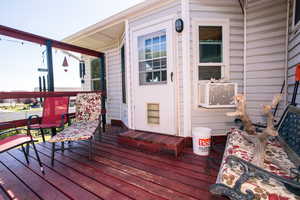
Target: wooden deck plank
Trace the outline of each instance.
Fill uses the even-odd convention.
[[[122,171],[116,168],[111,167],[104,164],[100,162],[97,162],[89,161],[87,155],[88,155],[87,151],[83,151],[84,153],[80,154],[79,152],[83,152],[81,151],[83,150],[75,149],[71,151],[73,152],[65,152],[64,155],[69,156],[71,157],[69,158],[75,159],[79,161],[83,161],[86,163],[93,162],[94,167],[95,167],[100,170],[104,173],[110,174],[121,179],[129,184],[133,185],[149,193],[154,195],[152,199],[157,199],[157,197],[162,197],[163,199],[174,200],[193,200],[196,198],[190,197],[188,196],[161,186],[152,182],[146,181],[143,179],[137,176],[131,174],[126,171]]]
[[[199,187],[193,187],[179,182],[174,180],[157,175],[143,170],[126,165],[116,161],[110,159],[110,157],[106,157],[96,151],[95,154],[94,160],[104,165],[106,165],[122,171],[133,175],[143,179],[147,181],[149,181],[169,189],[173,190],[175,194],[177,193],[181,193],[187,196],[188,196],[199,199],[208,199],[212,195],[208,192],[207,188],[208,188],[210,184],[206,184],[206,185],[199,183]],[[74,152],[79,154],[83,156],[88,154],[87,153],[87,149],[85,149],[79,148],[81,149],[74,150]],[[186,197],[185,197],[185,199],[190,199]]]
[[[110,159],[132,167],[140,169],[147,172],[156,174],[160,176],[165,177],[169,179],[174,180],[178,182],[192,186],[201,188],[202,187],[206,188],[207,185],[212,183],[212,181],[196,179],[192,177],[188,177],[177,173],[174,173],[169,166],[169,170],[164,169],[160,168],[160,165],[155,165],[150,163],[141,162],[134,160],[129,159],[125,156],[121,156],[115,153],[113,153],[109,150],[98,150],[97,148],[96,153],[100,156],[110,158]]]
[[[105,148],[112,149],[137,156],[139,157],[143,157],[152,160],[154,160],[168,164],[175,167],[182,168],[189,170],[196,171],[194,172],[199,172],[199,167],[203,168],[207,167],[206,161],[206,157],[201,157],[202,159],[200,163],[200,161],[196,163],[198,165],[192,164],[189,162],[183,162],[183,160],[191,160],[189,159],[185,159],[186,157],[187,156],[183,156],[178,159],[174,158],[173,156],[169,156],[160,154],[154,154],[152,153],[151,155],[144,152],[137,151],[133,149],[124,148],[124,146],[117,143],[114,145],[110,143],[96,141],[97,146],[102,146]],[[214,173],[211,173],[211,175],[215,176],[218,174]],[[195,156],[196,158],[201,156]],[[193,159],[194,161],[194,156]]]
[[[77,199],[78,200],[82,199],[82,196],[90,200],[97,200],[102,199],[101,197],[94,194],[90,192],[82,187],[82,176],[78,173],[74,173],[70,172],[69,168],[65,167],[63,170],[63,174],[61,173],[57,173],[57,170],[53,170],[49,165],[45,165],[44,167],[46,172],[43,178],[46,180],[59,190],[61,191],[69,197],[75,200]],[[32,159],[36,157],[35,156],[34,151],[30,151],[30,164],[28,167],[36,173],[42,175],[40,171],[38,163],[36,159]],[[11,151],[10,154],[16,158],[24,164],[26,163],[26,161],[21,151]],[[41,155],[40,155],[43,160],[43,163],[48,164],[51,162],[49,159],[47,163],[44,156],[42,155]],[[57,165],[55,169],[59,169],[59,165],[58,167]],[[88,184],[90,183],[85,183]]]
[[[17,199],[25,199],[26,195],[31,199],[43,199],[47,200],[58,199],[84,199],[127,200],[131,199],[144,200],[193,200],[197,199],[214,200],[224,199],[224,198],[211,195],[208,189],[215,180],[218,171],[214,169],[209,169],[206,157],[200,157],[193,154],[190,148],[185,150],[183,155],[176,159],[169,154],[148,153],[117,143],[117,136],[125,129],[108,126],[106,133],[101,134],[96,137],[99,141],[95,141],[95,154],[94,160],[88,160],[88,147],[87,142],[76,142],[72,145],[82,147],[71,151],[66,150],[64,153],[58,152],[56,154],[54,167],[51,166],[51,144],[47,143],[42,143],[37,145],[38,150],[46,171],[46,176],[42,175],[40,171],[34,154],[30,148],[31,162],[29,166],[26,164],[24,156],[20,150],[13,150],[8,153],[1,154],[0,161],[0,200],[2,195],[7,199],[12,199],[12,197],[5,196],[6,193],[1,193],[1,188],[7,189],[14,195],[23,195]],[[142,139],[152,141],[164,140],[165,145],[172,145],[178,138],[166,137],[155,134],[146,134],[143,132],[131,132],[131,136],[138,137],[144,134]],[[218,160],[222,159],[220,154],[212,153],[209,157]]]
[[[1,186],[2,188],[0,189],[2,192],[2,189],[6,192],[2,195],[3,200],[4,199],[8,199],[6,197],[7,194],[9,197],[9,199],[25,199],[38,200],[41,198],[35,194],[31,189],[20,180],[4,165],[0,162],[0,180]]]
[[[141,155],[146,155],[144,156],[150,155],[154,158],[162,161],[177,160],[179,164],[180,165],[186,165],[188,170],[189,169],[194,168],[198,169],[199,166],[206,167],[207,165],[207,157],[205,156],[200,156],[193,154],[192,149],[188,148],[184,150],[184,156],[180,156],[179,159],[174,158],[174,156],[171,156],[167,154],[155,154],[136,149],[136,148],[128,146],[125,147],[127,148],[121,148],[126,146],[123,144],[120,145],[114,138],[114,136],[109,136],[105,133],[101,138],[101,142],[97,142],[101,145],[111,145],[119,149],[126,151],[126,150],[130,150],[133,152],[141,153]],[[217,171],[211,169],[207,169],[209,174],[213,176],[217,176]],[[219,156],[215,159],[222,159],[222,155],[217,155]],[[214,154],[210,154],[209,157],[214,156]]]
[[[100,182],[106,184],[104,185],[109,185],[118,191],[122,192],[122,194],[125,194],[133,199],[158,200],[164,199],[165,198],[158,197],[151,194],[146,191],[141,189],[133,184],[129,184],[125,177],[125,179],[117,176],[113,176],[109,173],[108,173],[94,165],[97,164],[93,161],[89,161],[86,157],[82,158],[78,158],[79,156],[69,151],[65,151],[64,154],[56,153],[56,162],[60,162],[68,166],[78,170],[85,174],[96,179]],[[39,148],[39,151],[50,155],[50,146],[47,144],[42,146],[45,148]]]
[[[129,200],[130,198],[104,185],[80,172],[75,170],[72,168],[59,162],[55,162],[55,166],[51,166],[51,160],[50,155],[44,153],[40,151],[39,145],[38,144],[39,154],[40,156],[43,161],[44,165],[59,173],[59,175],[68,179],[69,179],[79,185],[79,186],[96,195],[100,198],[103,199],[112,199]]]
[[[151,159],[147,159],[143,157],[138,157],[127,152],[122,152],[122,149],[117,150],[110,148],[109,149],[101,146],[102,145],[95,145],[95,149],[99,149],[101,153],[110,153],[116,156],[120,157],[125,158],[131,162],[138,162],[143,164],[146,165],[154,167],[154,168],[159,167],[159,170],[166,170],[182,176],[189,177],[193,179],[205,181],[209,181],[214,182],[215,180],[215,176],[211,176],[206,174],[207,172],[204,167],[200,167],[199,166],[198,171],[193,171],[182,168],[174,167],[176,166],[171,166],[168,164],[155,160]]]
[[[14,172],[15,176],[16,176],[24,182],[33,191],[41,197],[41,199],[56,199],[65,200],[70,199],[70,198],[53,186],[40,176],[31,171],[31,170],[7,153],[2,153],[0,157],[0,162],[3,164],[12,171]]]

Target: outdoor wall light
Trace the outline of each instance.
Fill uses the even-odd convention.
[[[184,25],[183,20],[180,18],[176,20],[175,23],[175,28],[178,33],[181,33],[183,31]]]

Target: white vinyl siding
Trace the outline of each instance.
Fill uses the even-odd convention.
[[[86,57],[84,57],[85,67],[85,72],[86,72],[83,81],[84,79],[84,83],[81,84],[81,87],[83,91],[91,91],[91,77],[90,64],[91,66],[90,58]]]
[[[288,59],[288,102],[291,102],[293,90],[294,90],[295,77],[295,73],[296,65],[300,63],[300,29],[296,30],[294,28],[292,24],[293,22],[293,16],[294,12],[293,5],[292,3],[290,6],[289,30],[289,34]],[[296,99],[296,103],[300,104],[300,95],[298,90],[298,95]],[[295,1],[290,1],[293,2]]]
[[[228,20],[229,22],[229,80],[238,83],[238,88],[239,92],[243,92],[243,22],[244,18],[238,1],[234,0],[220,0],[216,1],[208,0],[190,0],[190,12],[191,20],[195,20],[199,19],[202,21],[213,19]],[[234,119],[226,116],[226,112],[232,111],[232,109],[209,109],[199,108],[197,105],[198,97],[197,84],[197,80],[193,80],[197,77],[197,72],[194,61],[198,56],[194,52],[194,48],[198,48],[193,41],[191,41],[191,47],[192,56],[191,57],[192,73],[191,77],[193,78],[192,83],[192,127],[202,126],[211,128],[214,135],[225,134],[227,129],[234,126],[233,120]],[[191,40],[193,39],[193,34],[194,26],[191,29]]]
[[[274,96],[280,92],[285,76],[285,71],[286,27],[286,0],[257,0],[255,1],[250,1],[247,8],[247,25],[246,30],[247,34],[246,81],[247,86],[246,91],[247,107],[248,113],[254,122],[266,120],[262,113],[261,105],[265,104],[270,104]],[[284,105],[283,101],[280,105],[280,111],[282,111]],[[277,116],[281,116],[279,111]]]
[[[114,119],[117,120],[121,120],[121,107],[123,103],[122,102],[122,91],[121,70],[121,55],[120,48],[116,48],[105,52],[106,60],[106,66],[107,88],[107,114],[108,120]]]

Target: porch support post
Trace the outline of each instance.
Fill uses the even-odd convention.
[[[100,88],[102,92],[101,99],[101,112],[102,124],[102,128],[103,132],[105,132],[106,120],[106,102],[105,104],[106,98],[106,85],[105,68],[105,57],[104,55],[99,58],[100,60]]]
[[[134,123],[133,116],[134,116],[132,111],[133,109],[133,105],[132,92],[133,94],[132,87],[132,70],[130,66],[131,66],[130,55],[130,45],[129,40],[130,42],[130,36],[129,31],[130,31],[129,27],[129,23],[128,20],[125,20],[125,63],[126,61],[125,66],[126,73],[125,71],[126,81],[126,86],[127,104],[127,108],[128,124],[128,128],[133,129],[134,129]]]
[[[191,136],[191,108],[192,110],[191,103],[191,69],[190,58],[191,54],[190,49],[190,19],[189,0],[181,0],[181,2],[182,18],[185,24],[184,29],[182,33],[182,57],[184,58],[182,62],[183,82],[183,113],[184,115],[182,121],[183,119],[183,135],[180,136],[189,137]],[[180,132],[182,132],[181,129]]]
[[[50,40],[46,40],[46,45],[47,59],[48,75],[49,80],[48,81],[48,91],[54,91],[54,81],[53,66],[52,49],[52,41]]]

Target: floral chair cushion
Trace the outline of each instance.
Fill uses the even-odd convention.
[[[99,116],[101,113],[101,95],[96,93],[82,93],[77,95],[75,105],[76,103],[76,109],[75,120],[76,122],[83,121],[92,121],[99,120]]]
[[[226,161],[229,155],[233,155],[249,162],[251,162],[254,155],[254,144],[250,143],[246,140],[243,137],[244,132],[237,129],[232,129],[229,134],[226,149],[224,153],[222,164],[219,173],[217,180],[217,183],[222,183],[230,187],[234,187],[235,183],[243,173],[243,170],[238,166],[231,167]],[[251,178],[243,184],[241,188],[242,192],[246,193],[246,190],[251,190],[255,195],[255,199],[269,200],[282,199],[300,199],[300,197],[296,196],[287,190],[284,185],[274,179],[270,178],[270,181],[267,183],[259,179],[255,178]],[[291,178],[292,174],[290,173],[290,169],[296,166],[289,160],[287,155],[278,141],[270,139],[267,144],[265,160],[264,165],[264,169],[277,175],[282,176],[286,178]],[[280,162],[280,166],[276,165]]]
[[[73,141],[86,140],[92,138],[96,130],[99,125],[99,121],[97,120],[95,121],[90,121],[86,122],[86,121],[77,122],[73,124],[57,134],[50,139],[49,142],[56,142]]]

